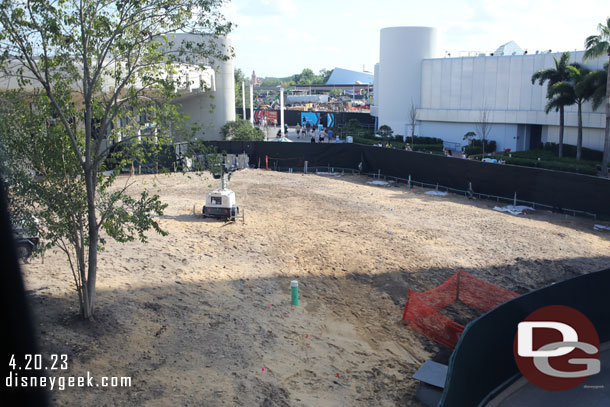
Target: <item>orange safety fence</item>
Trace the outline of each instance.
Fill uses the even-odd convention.
[[[475,277],[463,270],[460,270],[438,287],[425,292],[414,292],[409,289],[402,320],[417,332],[426,336],[433,340],[450,348],[455,347],[463,330],[464,326],[438,312],[458,300],[475,308],[486,312],[507,301],[518,296],[516,293],[486,282]]]
[[[293,157],[283,158],[271,157],[267,155],[265,155],[265,164],[267,171],[269,168],[269,160],[283,161],[296,160],[297,160],[299,166],[303,165],[304,161],[304,157],[303,156],[299,157]]]

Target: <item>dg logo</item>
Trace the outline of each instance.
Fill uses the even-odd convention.
[[[571,389],[583,383],[587,378],[600,372],[599,351],[600,347],[599,338],[594,326],[585,315],[571,307],[554,305],[541,308],[532,313],[522,322],[518,324],[518,328],[514,341],[514,355],[516,363],[520,371],[532,384],[545,390],[560,391]]]

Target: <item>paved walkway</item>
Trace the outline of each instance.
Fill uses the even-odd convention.
[[[311,143],[311,134],[307,136],[303,137],[298,137],[296,133],[295,127],[290,127],[289,125],[288,129],[288,133],[286,136],[290,141],[295,142],[300,142]],[[277,139],[277,134],[279,127],[268,126],[267,131],[267,135],[266,141],[272,141]],[[324,143],[329,143],[328,138],[325,138]],[[316,137],[316,143],[318,143],[318,137]],[[343,139],[339,142],[345,142]]]

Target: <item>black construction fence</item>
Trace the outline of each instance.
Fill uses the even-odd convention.
[[[209,141],[209,145],[215,146],[218,152],[237,154],[245,152],[249,155],[250,166],[265,168],[266,158],[270,169],[302,171],[305,160],[309,167],[332,167],[338,169],[348,169],[402,179],[411,178],[413,182],[433,186],[438,185],[442,190],[473,191],[475,196],[501,197],[508,202],[516,196],[519,203],[540,205],[558,211],[575,211],[610,220],[610,179],[551,170],[490,163],[436,155],[348,143],[298,143],[276,142],[220,141]]]
[[[516,298],[490,311],[467,325],[451,357],[444,391],[438,407],[455,407],[484,405],[492,398],[520,376],[514,357],[513,343],[519,322],[523,321],[532,312],[542,307],[550,305],[560,305],[572,307],[584,314],[593,324],[599,336],[600,344],[610,340],[610,297],[607,292],[610,285],[610,268],[566,280],[526,294]]]

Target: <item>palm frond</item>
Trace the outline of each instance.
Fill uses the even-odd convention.
[[[602,23],[598,24],[598,31],[600,32],[600,36],[604,38],[605,39],[610,40],[610,17],[608,17],[605,25]]]
[[[563,52],[559,60],[559,62],[555,57],[555,61],[556,69],[559,72],[563,72],[568,64],[570,59],[570,53],[568,52]]]
[[[591,59],[597,57],[606,53],[610,56],[610,17],[608,17],[605,24],[600,23],[597,28],[598,28],[599,35],[592,35],[586,38],[585,43],[585,48],[584,59],[586,60]]]
[[[555,84],[549,87],[549,91],[548,93],[549,97],[554,98],[561,97],[559,98],[564,98],[567,96],[574,94],[574,87],[572,83],[568,82],[562,82],[555,83]]]
[[[598,57],[607,53],[610,48],[610,42],[601,40],[598,36],[592,36],[586,39],[585,46],[584,60],[592,59]]]
[[[556,76],[556,70],[554,69],[544,69],[538,71],[533,74],[531,79],[533,84],[537,81],[539,81],[539,84],[543,86],[544,82],[548,81],[552,83],[556,82],[555,78]]]
[[[583,86],[591,93],[589,97],[592,103],[593,110],[597,110],[601,105],[604,101],[606,94],[607,67],[606,70],[598,70],[590,72],[583,80]]]

